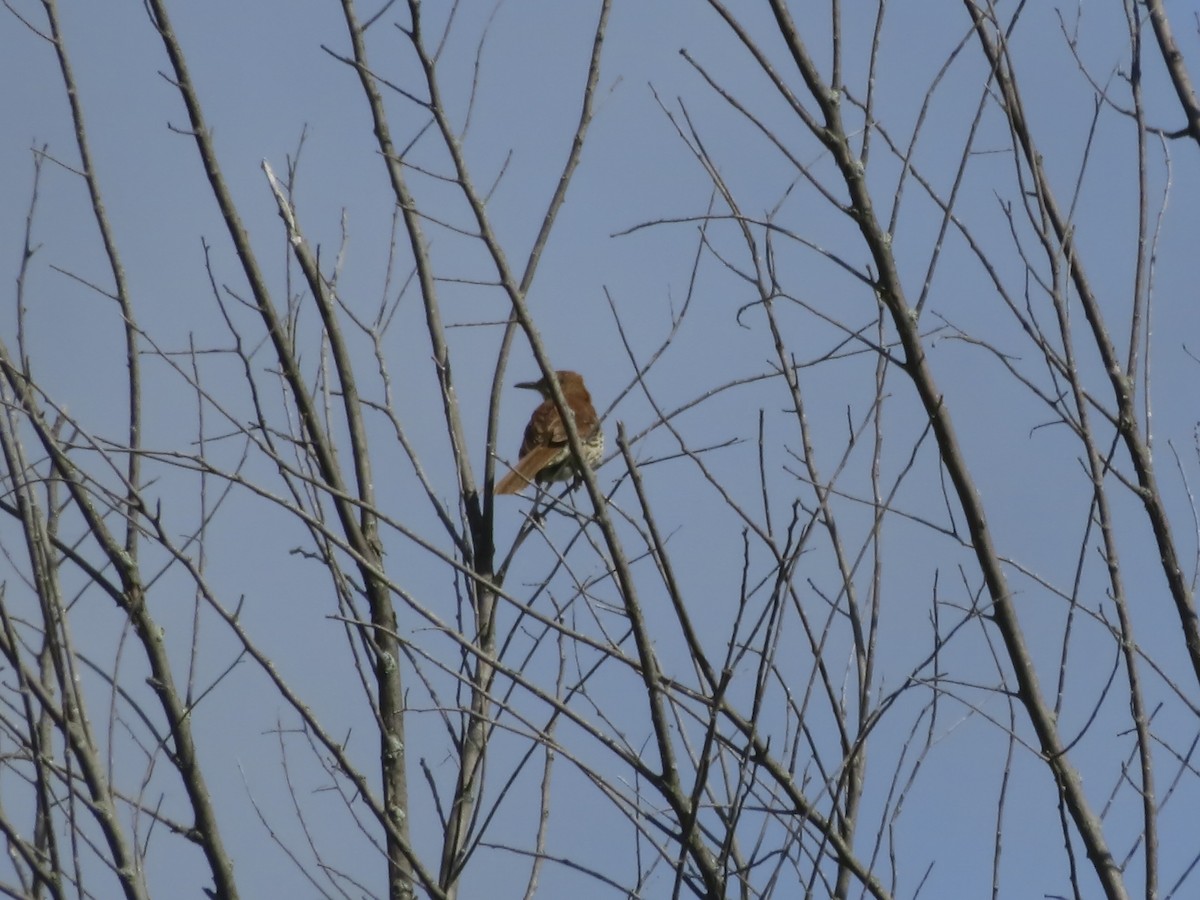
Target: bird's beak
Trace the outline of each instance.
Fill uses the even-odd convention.
[[[515,384],[516,388],[540,391],[541,387],[541,381],[535,381],[533,382],[524,382]]]

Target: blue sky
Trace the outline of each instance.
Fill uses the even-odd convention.
[[[839,352],[845,333],[830,318],[875,337],[875,297],[813,246],[863,269],[869,262],[860,235],[759,132],[712,91],[681,49],[761,118],[800,163],[835,185],[831,162],[707,5],[667,1],[614,6],[586,151],[527,300],[555,361],[583,372],[603,409],[633,380],[612,308],[642,364],[670,335],[673,315],[689,312],[646,382],[664,411],[716,392],[673,422],[691,447],[738,442],[700,457],[731,497],[764,524],[758,468],[761,413],[772,525],[783,535],[793,503],[809,511],[816,500],[799,477],[802,439],[780,378],[718,388],[773,372],[776,350],[753,290],[719,259],[750,265],[733,224],[716,220],[693,278],[699,219],[709,208],[712,182],[676,130],[688,117],[746,216],[773,219],[783,337],[799,369],[818,472],[845,493],[833,500],[845,542],[856,552],[872,528],[870,431],[849,450],[849,430],[864,422],[874,396],[875,356]],[[402,249],[389,273],[394,204],[355,73],[332,56],[349,50],[336,3],[222,1],[172,10],[228,181],[279,304],[299,296],[303,363],[314,374],[321,354],[316,313],[303,294],[260,163],[282,174],[300,144],[296,209],[328,272],[345,236],[338,295],[357,316],[399,300],[383,344],[402,421],[443,500],[455,489],[423,317]],[[1094,532],[1079,564],[1091,499],[1078,444],[978,340],[988,342],[1043,388],[1045,365],[954,228],[944,242],[921,319],[928,353],[989,516],[1046,693],[1054,697],[1064,645],[1068,648],[1059,722],[1080,768],[1096,811],[1104,808],[1131,747],[1126,696],[1105,686],[1117,649],[1092,614],[1112,616]],[[99,175],[141,325],[164,352],[230,347],[204,266],[207,243],[217,285],[247,297],[237,261],[196,157],[165,55],[140,3],[63,5],[61,16]],[[594,6],[533,0],[460,9],[438,63],[450,117],[461,127],[475,185],[494,188],[487,212],[519,272],[571,144],[597,11]],[[996,635],[976,622],[944,649],[947,685],[931,724],[927,688],[911,688],[874,733],[860,853],[867,858],[897,760],[911,760],[910,734],[930,728],[934,744],[887,839],[901,862],[893,884],[884,852],[874,862],[896,896],[935,896],[982,896],[989,890],[1009,705],[997,684]],[[1010,45],[1032,128],[1062,205],[1073,205],[1077,241],[1124,358],[1137,240],[1135,146],[1128,118],[1095,102],[1052,8],[1027,9]],[[229,606],[244,596],[243,622],[334,732],[353,734],[352,754],[370,770],[373,729],[320,566],[290,552],[309,539],[291,515],[245,491],[234,491],[211,528],[206,571]],[[108,272],[80,178],[51,162],[43,168],[27,287],[28,339],[36,381],[90,431],[119,435],[123,355],[116,307],[82,282],[108,285]],[[946,620],[981,588],[971,553],[943,530],[962,523],[929,437],[913,452],[928,422],[906,377],[888,370],[880,474],[886,488],[905,473],[879,548],[884,563],[874,698],[893,692],[930,652],[934,591]],[[1188,496],[1195,479],[1197,311],[1194,273],[1197,155],[1185,141],[1148,140],[1148,210],[1156,222],[1148,415],[1160,480],[1190,578],[1198,542]],[[718,658],[730,639],[743,577],[743,524],[661,425],[634,447],[704,643]],[[243,664],[195,713],[231,845],[266,846],[254,799],[289,846],[299,843],[273,727],[295,728],[295,716],[251,665]],[[454,229],[473,227],[456,186],[413,169],[413,184],[424,211],[476,478],[482,478],[484,418],[507,299],[495,286],[488,256]],[[0,260],[12,292],[32,186],[33,148],[77,166],[66,100],[52,49],[5,13],[0,38]],[[961,7],[890,8],[880,35],[869,181],[879,215],[890,216],[902,170],[882,133],[907,146],[929,87],[970,26]],[[1053,316],[1033,276],[1045,274],[1021,208],[1007,123],[994,103],[985,107],[956,210],[1013,295],[1050,328]],[[1189,669],[1140,503],[1111,483],[1124,565],[1143,649],[1164,671],[1147,687],[1164,741],[1160,786],[1195,732]],[[1027,749],[1016,749],[1004,810],[1000,897],[1067,894],[1062,835],[1047,768]],[[950,191],[988,72],[970,39],[933,92],[912,161],[937,192]],[[625,885],[631,877],[629,826],[578,772],[563,764],[552,852],[577,855]],[[306,749],[283,740],[328,857],[381,891],[378,859]],[[1121,11],[1090,4],[1063,13],[1088,73],[1127,101],[1128,37]],[[382,416],[371,421],[381,508],[448,552],[449,545]],[[163,359],[146,357],[147,447],[194,452],[197,397]],[[936,206],[909,177],[891,238],[910,302],[919,297],[941,223]],[[400,586],[449,621],[461,611],[450,570],[393,531],[386,562]],[[436,859],[433,813],[417,756],[440,778],[450,771],[446,737],[435,713],[415,711],[410,724],[418,850]],[[1183,873],[1195,852],[1189,821],[1197,784],[1186,776],[1160,817],[1164,889]],[[818,528],[793,580],[804,608],[819,621],[842,586],[826,533]],[[666,671],[693,680],[675,618],[648,564],[640,561],[644,605]],[[843,3],[848,122],[864,94],[875,7]],[[380,74],[415,91],[418,74],[395,7],[372,28],[369,50]],[[236,858],[246,897],[310,887],[275,849]],[[629,672],[596,681],[614,727],[636,746],[650,733]],[[814,661],[795,621],[785,626],[773,726],[787,732],[784,695],[807,687]],[[510,590],[532,591],[573,533],[570,521],[551,519],[547,541],[529,540],[512,568]],[[191,586],[175,570],[152,598],[182,663],[192,641]],[[206,385],[235,419],[251,414],[239,362],[216,351],[200,359]],[[153,489],[180,535],[197,522],[195,477],[159,464]],[[75,629],[99,660],[115,659],[122,622],[100,597],[78,609]],[[464,897],[498,881],[520,890],[526,861],[496,852],[466,877]],[[764,7],[735,8],[791,84],[800,87]],[[1173,130],[1182,120],[1160,68],[1145,66],[1150,123]],[[805,41],[826,73],[830,65],[828,10],[794,4]],[[653,406],[634,388],[605,423],[612,449],[618,420],[634,435],[656,424]],[[1134,844],[1137,806],[1126,785],[1105,824],[1118,859]],[[211,621],[204,627],[199,669],[214,678],[237,653],[234,641]],[[1078,308],[1073,309],[1081,372],[1101,404],[1112,400]],[[515,453],[532,398],[506,390],[498,453]],[[570,558],[597,598],[616,601],[599,552],[580,542]],[[848,632],[836,615],[823,659],[837,683],[852,681]],[[151,853],[150,886],[166,891],[176,871],[204,874],[192,854]],[[417,104],[386,92],[396,142],[414,139],[426,121]],[[431,132],[412,148],[412,164],[445,176],[447,161]],[[408,616],[406,637],[446,660],[454,648]],[[523,500],[498,504],[500,552],[519,528]],[[519,336],[505,383],[535,377],[534,360]],[[505,807],[505,828],[528,838],[529,810],[525,793]],[[351,331],[371,396],[382,397],[368,341]],[[543,895],[580,889],[571,870],[549,866]],[[828,713],[812,712],[824,764],[836,752]],[[769,573],[769,553],[750,540],[750,583]],[[231,304],[251,346],[263,337],[254,313]],[[233,467],[241,445],[215,439],[205,451]],[[565,739],[582,760],[611,765],[592,742]],[[272,464],[252,456],[247,472],[277,491]],[[543,646],[530,671],[553,679],[556,657]],[[639,510],[627,482],[613,502],[636,522]],[[0,335],[15,344],[15,302],[7,303]],[[575,587],[560,573],[548,594],[566,604]],[[658,872],[643,896],[667,896],[671,878]],[[866,603],[871,554],[853,580]],[[605,488],[622,474],[619,459],[598,473]],[[428,4],[428,33],[439,32],[444,10]],[[581,631],[624,627],[581,615]],[[1126,882],[1137,892],[1142,859],[1135,853]],[[1016,707],[1016,734],[1029,741],[1029,725]],[[1028,279],[1012,235],[1028,250]],[[414,708],[435,707],[416,687]],[[210,436],[224,431],[209,407]]]

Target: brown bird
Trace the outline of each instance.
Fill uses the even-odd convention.
[[[552,398],[549,382],[544,378],[538,381],[516,384],[518,388],[536,390],[544,400],[534,411],[525,430],[517,465],[496,485],[495,494],[516,494],[532,482],[543,483],[571,480],[580,474],[571,452],[566,430]],[[557,375],[564,399],[572,414],[588,467],[597,465],[603,453],[604,436],[589,393],[580,375],[574,371],[560,370]]]

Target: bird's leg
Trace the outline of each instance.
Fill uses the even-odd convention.
[[[544,521],[554,501],[552,497],[543,488],[540,483],[535,482],[534,483],[536,491],[534,507],[531,513],[531,518],[539,524]]]

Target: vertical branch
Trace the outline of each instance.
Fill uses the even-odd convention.
[[[1007,58],[1007,50],[999,36],[991,34],[990,21],[972,0],[964,0],[977,36],[1003,100],[1002,108],[1008,119],[1017,148],[1030,172],[1039,207],[1049,226],[1047,232],[1039,232],[1046,254],[1063,256],[1069,264],[1069,274],[1111,386],[1116,408],[1117,430],[1131,458],[1137,478],[1137,495],[1142,503],[1156,541],[1164,575],[1184,634],[1185,645],[1195,678],[1200,682],[1200,621],[1193,593],[1182,570],[1170,521],[1160,491],[1150,449],[1138,424],[1134,381],[1121,362],[1107,328],[1102,309],[1083,264],[1083,255],[1078,252],[1070,224],[1059,208],[1024,113],[1020,95]]]
[[[54,433],[44,424],[31,391],[9,355],[7,348],[0,342],[0,399],[4,408],[0,418],[0,448],[12,483],[41,614],[44,646],[37,673],[28,671],[20,657],[20,645],[5,608],[3,612],[6,624],[0,650],[17,672],[28,702],[34,702],[49,716],[64,739],[65,751],[77,761],[93,815],[103,835],[122,893],[129,900],[141,900],[148,897],[135,850],[122,828],[116,808],[116,798],[105,773],[103,763],[89,725],[87,713],[76,693],[77,685],[70,662],[59,641],[63,608],[52,548],[43,515],[36,501],[35,481],[26,480],[31,470],[26,462],[16,427],[22,411],[49,455],[56,478],[63,479],[76,504],[87,503],[79,476],[66,460]],[[110,561],[120,563],[123,558],[99,517],[89,507],[89,534],[108,549]],[[126,577],[126,591],[118,602],[135,618],[126,602],[133,597],[136,584]],[[38,814],[38,832],[47,828],[48,812],[42,807]],[[50,793],[43,780],[39,807],[50,801]],[[57,879],[46,875],[37,879],[53,890]],[[49,756],[39,757],[38,769],[44,777]],[[61,706],[54,696],[55,683],[63,692]],[[43,730],[37,730],[40,742],[49,736]]]
[[[315,256],[300,230],[293,207],[266,160],[262,165],[274,196],[295,257],[319,311],[337,377],[341,406],[347,429],[355,475],[355,491],[363,546],[354,548],[366,556],[366,562],[359,564],[373,626],[370,643],[374,650],[376,683],[381,730],[381,756],[385,787],[385,809],[390,819],[389,842],[398,845],[389,848],[390,888],[398,897],[412,892],[412,873],[406,864],[408,835],[408,795],[406,769],[406,748],[399,646],[396,640],[397,622],[389,588],[378,574],[383,551],[378,524],[368,442],[353,363],[337,315],[331,289],[319,269]]]
[[[876,271],[876,292],[888,312],[904,352],[904,368],[931,422],[943,465],[950,477],[960,507],[966,519],[972,547],[987,586],[994,617],[1018,683],[1021,698],[1040,745],[1106,895],[1115,900],[1126,896],[1123,880],[1105,840],[1100,821],[1091,808],[1078,774],[1067,758],[1052,711],[1042,695],[1034,663],[1014,607],[1006,573],[996,549],[981,498],[963,454],[949,410],[926,357],[922,338],[907,301],[890,240],[877,218],[862,163],[853,152],[842,120],[838,93],[822,81],[784,0],[769,0],[778,30],[820,116],[804,116],[813,134],[831,155],[848,195],[852,217],[864,241]]]
[[[219,164],[209,129],[181,47],[173,31],[164,0],[147,0],[147,7],[173,67],[175,82],[187,109],[193,137],[211,189],[221,211],[232,242],[300,418],[304,434],[343,531],[354,552],[366,590],[373,627],[374,665],[380,717],[380,761],[384,791],[385,829],[388,851],[388,895],[396,900],[413,896],[413,852],[409,839],[409,818],[403,723],[404,702],[396,618],[389,591],[379,577],[381,550],[377,535],[364,531],[363,525],[373,529],[373,518],[360,519],[360,507],[344,481],[332,441],[322,425],[320,412],[303,379],[285,321],[278,314]]]
[[[549,353],[535,327],[519,285],[488,217],[483,199],[475,189],[457,138],[441,101],[434,60],[428,53],[422,41],[420,6],[416,0],[409,0],[411,23],[409,37],[423,72],[429,99],[429,108],[454,165],[456,181],[472,211],[481,237],[494,264],[501,284],[508,296],[515,316],[528,337],[532,352],[542,371],[549,379],[552,399],[566,427],[569,448],[577,459],[586,459],[578,432],[556,379],[550,377],[553,367]],[[657,785],[679,819],[686,820],[690,815],[687,794],[680,782],[662,684],[662,673],[637,595],[634,579],[622,545],[607,509],[607,503],[593,472],[586,465],[580,473],[595,511],[595,519],[612,559],[613,570],[636,643],[662,775]],[[720,879],[710,852],[702,844],[694,843],[687,848],[710,891],[718,892]]]
[[[1190,77],[1183,54],[1174,38],[1173,32],[1162,0],[1141,0],[1148,11],[1149,20],[1163,60],[1186,120],[1185,132],[1200,146],[1200,103]]]
[[[586,136],[594,113],[595,93],[599,80],[603,44],[607,33],[612,0],[602,0],[600,13],[594,35],[587,76],[582,96],[580,115],[568,155],[536,237],[530,250],[518,287],[521,297],[525,296],[532,285],[543,252],[548,241],[559,212],[565,202],[569,186],[581,160]],[[489,414],[486,444],[488,455],[485,465],[485,479],[488,484],[493,484],[496,444],[501,394],[504,389],[503,379],[509,347],[517,324],[515,319],[510,319],[499,350],[489,405]],[[490,491],[485,499],[485,519],[491,522],[493,497]]]
[[[404,174],[403,163],[393,141],[383,101],[368,62],[364,30],[359,23],[353,0],[343,0],[342,9],[352,47],[352,60],[371,113],[375,138],[382,155],[409,239],[417,275],[452,454],[473,543],[460,545],[468,552],[465,561],[480,577],[469,582],[480,645],[494,648],[494,595],[486,585],[491,580],[494,554],[490,523],[485,522],[470,465],[467,440],[454,390],[451,359],[440,311],[436,282],[419,211]],[[470,793],[463,784],[473,784],[478,771],[478,758],[473,755],[479,740],[464,736],[460,750],[465,758],[460,760],[459,791],[445,837],[439,885],[452,898],[455,893],[453,885],[457,876],[457,856],[465,839],[463,824],[470,815],[460,807]],[[403,780],[404,747],[402,743],[385,750],[385,756],[396,769],[393,774],[398,786]],[[480,717],[468,716],[467,730],[480,727],[486,719],[486,694],[476,686],[474,705]],[[390,879],[395,897],[402,896],[398,885],[410,878],[409,873],[397,870]],[[407,799],[404,807],[392,807],[402,818],[396,823],[407,829]],[[482,671],[487,665],[479,658],[477,675],[490,685],[490,675]],[[401,709],[402,694],[396,693],[391,699],[397,712]],[[413,30],[419,23],[414,16]]]
[[[79,91],[61,32],[56,0],[42,0],[70,106],[76,144],[80,157],[82,175],[87,186],[94,219],[98,227],[114,285],[113,295],[120,309],[125,341],[125,367],[127,383],[127,452],[125,456],[128,512],[124,540],[125,551],[136,560],[137,554],[138,529],[133,515],[140,486],[141,446],[141,377],[138,330],[123,266],[101,192],[99,178],[93,162]]]

